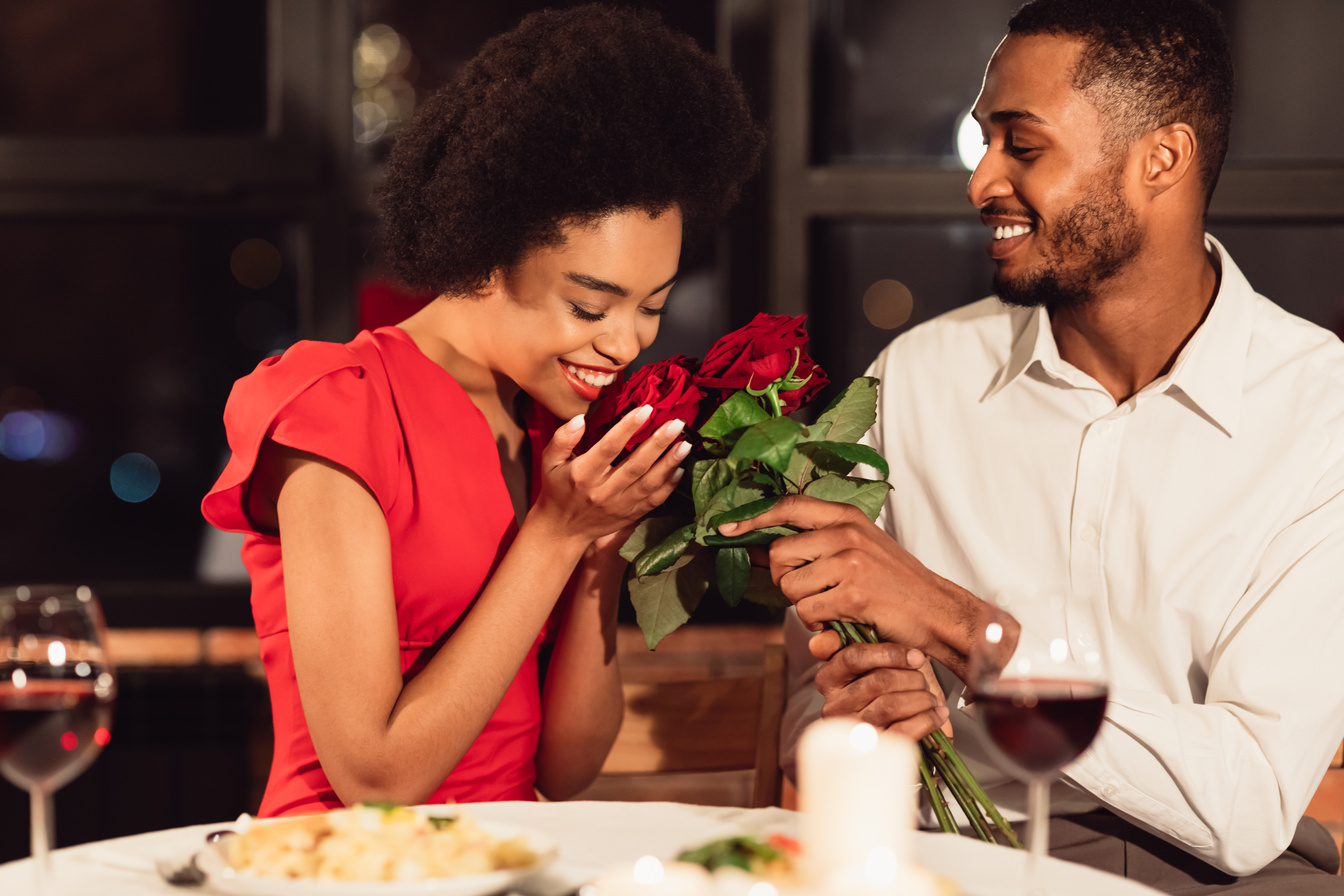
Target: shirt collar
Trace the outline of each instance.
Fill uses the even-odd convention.
[[[1230,436],[1235,436],[1239,422],[1245,363],[1253,322],[1256,293],[1219,242],[1206,234],[1206,247],[1215,254],[1221,271],[1218,291],[1208,315],[1179,354],[1170,372],[1141,391],[1148,393],[1179,389],[1204,416]],[[1015,333],[1009,355],[985,395],[986,400],[1004,389],[1037,363],[1051,377],[1076,387],[1096,383],[1060,358],[1045,308],[1010,309]]]

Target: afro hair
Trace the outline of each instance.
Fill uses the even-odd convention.
[[[495,271],[515,267],[530,250],[562,244],[565,225],[588,223],[617,211],[640,210],[655,214],[677,206],[689,228],[711,222],[727,212],[758,165],[765,141],[764,130],[751,117],[741,85],[722,63],[687,36],[669,29],[652,11],[591,5],[531,13],[512,30],[488,41],[452,83],[432,94],[400,133],[390,153],[378,195],[383,256],[391,272],[408,286],[436,294],[465,295],[481,289]]]

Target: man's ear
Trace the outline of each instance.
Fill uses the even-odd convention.
[[[1142,174],[1144,187],[1149,191],[1150,196],[1155,197],[1196,174],[1195,162],[1197,150],[1197,141],[1193,128],[1186,123],[1178,122],[1157,129],[1143,138],[1144,153]]]

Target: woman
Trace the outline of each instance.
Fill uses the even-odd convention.
[[[568,797],[593,780],[620,724],[622,702],[613,642],[624,530],[671,494],[685,449],[675,424],[664,427],[617,464],[614,460],[648,415],[634,411],[587,452],[580,452],[585,410],[653,340],[677,271],[684,224],[702,223],[724,213],[757,163],[763,141],[734,78],[714,59],[648,13],[591,6],[536,14],[485,45],[456,82],[428,99],[393,147],[380,195],[388,265],[407,285],[440,296],[400,325],[362,333],[347,345],[301,342],[237,383],[224,413],[233,458],[202,505],[209,522],[243,533],[275,724],[275,756],[260,814],[270,816],[378,800],[408,803]]]

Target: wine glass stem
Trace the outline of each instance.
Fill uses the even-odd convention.
[[[44,787],[34,786],[30,791],[31,816],[30,821],[30,839],[35,891],[36,896],[46,896],[50,891],[51,872],[50,841],[51,827],[53,818],[51,792]]]
[[[1049,826],[1050,822],[1049,801],[1050,781],[1048,777],[1034,777],[1028,781],[1028,791],[1029,849],[1027,860],[1026,886],[1025,891],[1029,896],[1036,896],[1045,892],[1041,868],[1042,860],[1048,853]]]

